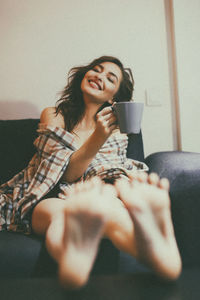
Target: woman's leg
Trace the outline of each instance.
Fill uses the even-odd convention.
[[[74,271],[74,266],[69,267],[71,259],[82,255],[86,262],[88,257],[92,257],[87,264],[88,276],[97,251],[98,243],[103,235],[108,236],[118,249],[129,253],[134,256],[139,260],[148,265],[159,275],[164,278],[173,280],[179,276],[181,269],[181,261],[174,234],[171,217],[170,208],[170,200],[168,195],[169,183],[165,180],[160,180],[156,174],[148,175],[144,173],[129,181],[119,181],[116,187],[120,200],[116,197],[117,195],[113,186],[104,184],[97,180],[77,185],[73,190],[69,196],[72,202],[76,203],[71,211],[67,209],[65,213],[66,231],[65,237],[73,235],[70,224],[72,219],[79,228],[76,232],[81,232],[81,239],[86,244],[80,243],[78,248],[74,251],[74,243],[71,243],[72,247],[71,256],[69,254],[70,247],[66,246],[67,251],[63,251],[61,270],[62,278],[70,277],[70,269]],[[96,228],[89,222],[95,222],[95,218],[101,222],[100,235],[96,229],[93,233],[92,228]],[[92,251],[94,255],[87,255]],[[68,245],[67,237],[66,239],[66,245]]]
[[[142,174],[134,178],[130,182],[122,180],[117,183],[116,186],[117,191],[120,198],[126,207],[133,224],[134,224],[134,246],[133,248],[136,254],[136,258],[148,265],[160,276],[167,279],[176,279],[179,275],[181,271],[181,261],[175,238],[171,217],[170,206],[170,201],[168,193],[169,185],[168,181],[166,179],[160,180],[156,174],[152,174],[149,176]],[[124,223],[120,222],[122,226],[122,228]],[[118,223],[120,220],[120,215],[119,217]],[[112,233],[110,237],[112,240]]]
[[[68,196],[70,200],[70,205],[65,211],[65,223],[64,246],[64,250],[61,257],[60,264],[59,275],[62,282],[66,287],[70,285],[76,287],[84,285],[87,281],[97,254],[99,243],[104,234],[107,219],[106,212],[108,208],[108,199],[100,180],[97,178],[83,183],[76,184],[75,186]]]
[[[46,235],[46,243],[48,251],[56,260],[59,266],[59,274],[61,282],[69,287],[81,287],[87,280],[97,253],[99,242],[103,235],[107,235],[118,248],[130,253],[143,262],[149,265],[161,276],[166,278],[173,279],[179,275],[181,267],[180,257],[177,248],[172,225],[170,213],[168,192],[163,183],[156,177],[149,176],[147,179],[144,175],[129,183],[122,181],[117,184],[117,189],[122,202],[116,198],[116,194],[115,190],[112,186],[100,183],[100,180],[94,179],[83,184],[77,184],[68,197],[69,200],[51,199],[44,200],[37,205],[33,213],[32,223],[33,229],[36,233]]]
[[[32,216],[32,226],[33,230],[36,234],[45,236],[45,240],[47,249],[51,256],[58,262],[62,251],[63,238],[64,230],[64,212],[66,208],[66,202],[60,199],[56,198],[51,198],[43,200],[34,208]]]
[[[46,239],[46,247],[50,254],[58,263],[60,280],[62,284],[69,288],[76,288],[85,284],[89,275],[98,250],[98,246],[105,229],[106,219],[106,213],[108,200],[104,194],[104,189],[100,183],[100,180],[95,179],[82,184],[77,184],[68,197],[69,200],[63,200],[54,198],[41,201],[34,209],[32,217],[32,226],[35,233],[45,235]]]

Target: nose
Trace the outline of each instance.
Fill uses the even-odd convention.
[[[98,84],[99,85],[101,90],[102,90],[104,86],[104,82],[102,73],[97,73],[95,76],[95,80]]]
[[[103,79],[103,75],[102,77],[101,73],[97,73],[99,74],[96,74],[94,80],[95,78],[95,80],[100,86],[102,90],[103,87],[103,81],[104,83]]]
[[[104,80],[106,76],[105,72],[101,72],[96,74],[96,79],[100,82],[104,82]]]
[[[103,80],[103,76],[102,73],[97,73],[95,77],[96,79],[102,81]]]

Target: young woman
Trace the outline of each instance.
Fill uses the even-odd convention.
[[[26,169],[0,188],[0,199],[4,206],[1,216],[1,224],[10,230],[32,230],[37,234],[45,236],[47,248],[50,254],[58,263],[60,280],[66,286],[72,288],[80,287],[86,283],[98,250],[98,245],[102,237],[108,237],[117,248],[127,252],[148,265],[160,276],[167,279],[175,279],[179,276],[181,269],[181,261],[174,235],[170,212],[170,202],[168,194],[169,183],[166,179],[160,180],[156,174],[148,175],[140,169],[145,170],[145,166],[134,161],[126,158],[127,136],[118,131],[116,118],[112,110],[112,103],[119,101],[131,101],[134,83],[131,74],[116,57],[105,56],[97,59],[86,66],[73,68],[70,74],[69,80],[56,107],[48,107],[42,111],[38,132],[39,136],[35,142],[37,152]],[[13,204],[9,206],[4,202]]]

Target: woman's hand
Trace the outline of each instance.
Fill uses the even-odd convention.
[[[96,116],[96,126],[95,133],[105,137],[105,138],[109,137],[113,130],[117,128],[117,120],[115,115],[111,107],[106,107],[100,111]]]

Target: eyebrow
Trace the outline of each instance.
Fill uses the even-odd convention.
[[[112,72],[109,72],[110,75],[114,76],[117,80],[118,82],[119,80],[116,74]],[[100,70],[104,70],[104,66],[100,64],[96,65],[98,66],[102,69]]]

